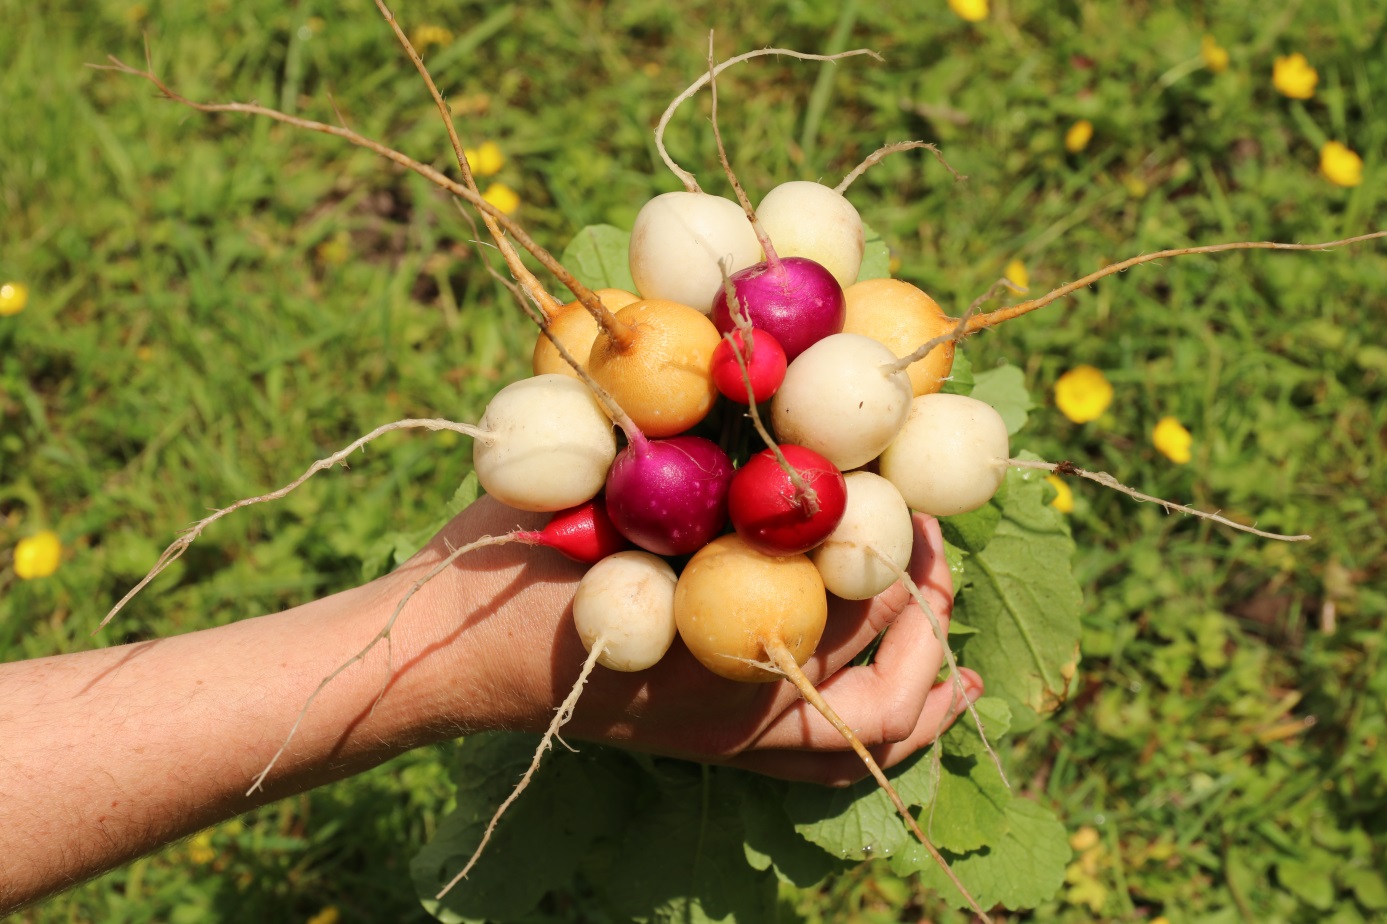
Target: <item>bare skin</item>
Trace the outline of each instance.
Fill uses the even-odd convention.
[[[391,674],[384,644],[339,677],[315,700],[284,757],[255,796],[245,795],[249,782],[268,763],[319,680],[362,648],[380,629],[407,588],[452,548],[481,536],[540,526],[544,516],[519,513],[484,498],[458,517],[406,566],[372,583],[272,615],[156,641],[0,665],[0,916],[259,805],[366,770],[412,748],[487,729],[542,730],[578,675],[585,656],[568,610],[582,567],[546,551],[511,544],[465,555],[416,595],[395,625]],[[595,672],[564,735],[656,753],[732,765],[775,776],[841,786],[866,774],[840,735],[786,683],[742,685],[708,674],[678,642],[658,667],[634,674]],[[952,684],[933,685],[943,654],[928,621],[898,584],[870,602],[834,603],[823,644],[804,670],[886,767],[932,741],[963,709]],[[912,575],[945,621],[952,594],[937,524],[919,517]],[[886,626],[891,626],[872,666],[840,669]],[[981,680],[964,671],[970,699],[981,694]]]

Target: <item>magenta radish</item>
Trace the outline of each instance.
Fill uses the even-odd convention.
[[[695,552],[719,533],[727,520],[727,492],[734,470],[725,453],[714,443],[701,437],[681,436],[660,440],[648,440],[638,434],[628,434],[632,443],[618,454],[609,471],[606,489],[607,510],[616,528],[637,546],[660,555],[673,556]]]
[[[805,552],[815,547],[833,532],[841,519],[847,502],[846,486],[843,475],[825,457],[801,446],[785,444],[779,447],[786,461],[814,493],[816,501],[813,511],[770,448],[751,457],[733,476],[728,496],[729,517],[738,535],[755,550],[770,555],[786,555]]]
[[[711,368],[712,379],[719,392],[730,400],[742,404],[761,403],[770,399],[783,381],[787,367],[786,354],[774,336],[762,329],[752,329],[749,350],[739,329],[725,336],[713,353]],[[737,361],[739,351],[746,366],[746,376],[750,381],[752,402],[748,400],[747,383],[743,376],[742,364]]]
[[[592,564],[629,547],[629,543],[614,526],[606,510],[605,499],[597,498],[571,508],[556,512],[542,530],[520,531],[513,534],[515,540],[553,549],[576,561]]]
[[[731,286],[753,326],[767,331],[775,337],[791,362],[807,348],[823,338],[842,331],[846,315],[846,305],[842,288],[830,272],[817,262],[801,257],[777,257],[771,249],[765,261],[732,274],[730,278]],[[725,291],[720,290],[712,302],[711,318],[720,332],[727,333],[736,328]]]

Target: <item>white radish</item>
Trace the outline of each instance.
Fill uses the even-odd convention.
[[[640,293],[645,299],[660,299],[682,303],[708,315],[715,297],[721,289],[724,271],[732,273],[761,261],[761,246],[741,206],[728,199],[699,192],[677,191],[656,196],[643,206],[634,222],[629,249],[630,271]]]
[[[986,503],[999,489],[1009,465],[1009,439],[1005,422],[994,408],[982,401],[966,396],[937,393],[914,398],[906,423],[889,447],[881,454],[879,472],[897,487],[910,508],[936,516],[947,516],[974,510]]]
[[[612,670],[631,672],[643,670],[659,662],[675,638],[674,597],[677,576],[671,566],[660,557],[646,551],[625,551],[608,556],[591,568],[580,582],[573,603],[574,623],[585,648],[591,652],[599,646],[598,663]]]
[[[511,507],[529,511],[554,511],[574,506],[599,494],[618,448],[613,425],[588,387],[576,379],[561,374],[546,374],[513,382],[493,397],[478,425],[487,435],[474,441],[473,463],[479,480],[486,492]]]
[[[822,544],[810,551],[809,556],[817,568],[828,591],[841,598],[855,600],[868,599],[883,591],[896,581],[900,570],[909,566],[914,534],[910,510],[898,490],[886,479],[869,472],[859,471],[846,474],[847,504],[844,514],[838,525]]]
[[[755,211],[764,230],[774,242],[780,257],[804,257],[825,266],[844,289],[856,282],[863,258],[865,243],[863,224],[857,209],[838,191],[815,182],[791,181],[775,187],[763,199]]]
[[[789,365],[785,379],[772,401],[772,418],[776,434],[782,442],[798,444],[821,454],[842,471],[858,468],[877,457],[890,443],[904,423],[910,408],[912,389],[907,373],[888,368],[897,359],[888,347],[868,337],[853,334],[835,334],[814,343]]]

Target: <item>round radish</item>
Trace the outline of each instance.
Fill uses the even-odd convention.
[[[981,508],[996,492],[1006,475],[1010,454],[1007,428],[999,413],[985,402],[961,395],[931,394],[913,399],[907,421],[890,446],[881,454],[880,473],[897,487],[911,508],[936,516],[948,516]]]
[[[805,552],[822,542],[834,529],[843,515],[847,498],[844,477],[826,458],[801,446],[786,444],[780,447],[785,459],[797,472],[803,482],[814,492],[817,510],[810,512],[809,505],[771,450],[767,449],[751,457],[733,476],[728,497],[729,517],[738,534],[753,548],[770,555],[784,555]]]
[[[830,272],[814,261],[800,257],[787,257],[756,264],[731,275],[730,283],[738,300],[754,327],[766,330],[774,336],[791,362],[810,346],[823,338],[843,331],[845,305],[842,288]],[[711,319],[721,333],[728,333],[736,328],[725,289],[719,289],[712,303]]]
[[[700,437],[682,436],[669,439],[634,441],[615,458],[608,475],[606,495],[608,512],[617,529],[635,544],[656,554],[670,556],[687,554],[700,548],[722,530],[727,518],[727,491],[734,470],[726,455],[716,444]]]
[[[557,511],[543,529],[535,531],[519,531],[513,534],[517,540],[553,549],[574,560],[591,564],[627,548],[629,543],[614,526],[609,516],[603,499],[594,499],[565,510]]]
[[[675,638],[674,599],[677,576],[668,563],[651,553],[633,550],[613,554],[596,563],[580,581],[572,604],[575,627],[586,649],[590,651],[600,642],[602,647],[597,662],[610,669],[626,672],[641,671],[658,663]]]
[[[528,511],[554,511],[574,506],[594,497],[601,490],[616,453],[616,437],[611,423],[587,386],[565,375],[550,374],[520,380],[497,392],[477,425],[489,435],[474,441],[473,462],[480,483],[487,492],[509,506]]]
[[[897,359],[887,347],[870,338],[853,334],[836,334],[817,342],[790,364],[785,379],[772,401],[772,419],[776,435],[783,441],[804,446],[824,456],[843,472],[864,465],[880,454],[898,432],[909,411],[911,396],[910,380],[904,372],[892,372],[886,367]]]
[[[706,314],[723,281],[723,268],[718,261],[726,260],[726,271],[731,274],[762,259],[760,245],[741,207],[727,199],[698,192],[679,191],[658,195],[643,206],[634,221],[629,248],[630,272],[642,297],[650,299],[664,299],[688,305]]]
[[[884,344],[898,357],[908,356],[922,345],[952,330],[957,324],[956,320],[948,317],[930,296],[915,286],[901,280],[884,278],[862,281],[845,289],[846,313],[844,331],[868,336]],[[911,364],[907,370],[915,396],[937,392],[950,375],[956,346],[954,342],[945,342],[937,346],[921,359]]]
[[[844,289],[856,282],[865,250],[863,223],[857,209],[838,191],[815,182],[791,181],[775,187],[763,199],[755,211],[763,228],[774,242],[777,253],[783,257],[795,256],[808,258],[824,266]]]
[[[743,681],[775,681],[781,676],[757,665],[768,661],[768,646],[776,643],[788,648],[796,664],[803,664],[818,645],[827,619],[827,601],[822,580],[811,562],[804,555],[768,556],[752,548],[736,534],[728,534],[702,547],[685,566],[675,591],[675,616],[679,634],[693,655],[712,672],[728,679]]]
[[[752,349],[748,352],[741,330],[731,332],[732,342],[726,336],[714,351],[710,370],[713,381],[719,392],[730,400],[745,405],[749,403],[747,388],[733,343],[741,353],[751,385],[751,393],[755,403],[761,403],[770,399],[783,381],[787,366],[787,359],[784,351],[774,336],[764,330],[753,328],[751,334]]]
[[[579,363],[586,364],[594,341],[599,331],[598,321],[578,300],[562,305],[548,320],[549,336],[539,335],[532,353],[532,370],[535,375],[555,373],[578,377],[577,373],[563,358],[551,341],[550,336],[559,341]],[[620,289],[604,288],[594,292],[603,305],[613,312],[639,300],[638,296]]]
[[[898,490],[888,480],[869,472],[852,472],[845,476],[847,495],[846,509],[838,525],[822,544],[809,554],[830,592],[845,599],[867,599],[883,591],[897,580],[897,571],[877,558],[879,553],[902,569],[908,566],[913,542],[913,526],[909,508]]]

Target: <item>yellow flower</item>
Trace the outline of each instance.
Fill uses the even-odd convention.
[[[1113,397],[1113,388],[1101,371],[1090,365],[1080,365],[1062,375],[1055,383],[1055,403],[1067,418],[1076,423],[1085,423],[1097,419],[1109,406]]]
[[[201,832],[192,838],[188,847],[188,856],[193,863],[201,865],[211,863],[216,857],[216,852],[212,845],[213,830],[209,829]]]
[[[1216,74],[1223,73],[1227,68],[1230,60],[1228,51],[1219,44],[1214,36],[1205,33],[1201,40],[1201,56],[1207,69]]]
[[[1020,259],[1014,259],[1009,262],[1004,271],[1005,278],[1009,280],[1021,289],[1027,289],[1029,286],[1029,277],[1027,269]]]
[[[424,25],[417,28],[411,38],[412,43],[417,51],[422,54],[429,46],[434,45],[446,46],[452,43],[454,37],[451,31],[443,27],[435,25]]]
[[[340,910],[333,906],[327,906],[308,920],[307,924],[338,924],[341,918]]]
[[[6,282],[0,286],[0,316],[4,316],[16,314],[23,310],[27,302],[28,296],[28,289],[23,283],[15,282]]]
[[[1088,120],[1082,119],[1075,122],[1066,132],[1064,141],[1066,150],[1072,153],[1077,153],[1085,149],[1091,141],[1094,131],[1092,123]]]
[[[507,215],[513,214],[519,208],[520,200],[518,194],[507,185],[498,182],[490,185],[484,193],[483,198]]]
[[[1069,844],[1074,851],[1082,853],[1087,851],[1097,845],[1100,841],[1100,834],[1097,829],[1091,826],[1083,826],[1072,834],[1069,838]]]
[[[21,579],[26,580],[47,577],[53,574],[58,568],[62,552],[61,540],[57,534],[50,530],[45,530],[20,540],[14,549],[14,566],[16,575]]]
[[[1157,450],[1177,464],[1185,464],[1191,460],[1192,435],[1175,417],[1168,416],[1161,419],[1154,428],[1152,434],[1152,441]]]
[[[493,141],[486,141],[478,148],[465,148],[464,153],[474,175],[486,177],[494,175],[500,171],[504,165],[505,161],[504,155],[498,145]]]
[[[1318,81],[1318,73],[1308,62],[1304,55],[1298,52],[1290,55],[1277,57],[1274,62],[1272,81],[1276,90],[1285,96],[1295,99],[1308,99],[1312,97]]]
[[[948,4],[951,10],[961,18],[969,22],[978,22],[986,19],[989,13],[989,0],[948,0]]]
[[[1320,153],[1320,170],[1323,176],[1334,184],[1345,187],[1353,187],[1361,184],[1363,177],[1363,162],[1358,154],[1340,142],[1330,141],[1323,146]]]
[[[1053,486],[1057,492],[1055,498],[1049,503],[1062,513],[1068,514],[1073,512],[1074,506],[1074,499],[1072,490],[1063,478],[1053,474],[1048,476],[1044,479]]]

